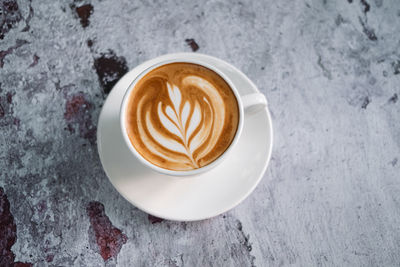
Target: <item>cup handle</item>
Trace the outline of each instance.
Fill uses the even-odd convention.
[[[244,110],[246,114],[252,114],[257,112],[263,109],[267,106],[267,100],[265,96],[261,93],[252,93],[254,94],[249,94],[241,97],[241,98],[243,105]]]

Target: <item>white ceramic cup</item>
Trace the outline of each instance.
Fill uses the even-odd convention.
[[[143,164],[151,169],[163,174],[174,176],[191,176],[203,173],[212,169],[224,160],[229,154],[237,143],[243,130],[244,117],[244,113],[254,113],[266,107],[267,105],[267,101],[264,95],[260,93],[255,93],[243,96],[240,96],[236,87],[227,76],[216,67],[198,60],[188,59],[178,59],[174,60],[162,61],[148,68],[135,78],[128,88],[123,98],[120,110],[120,124],[123,138],[127,146],[134,156]],[[214,161],[202,167],[196,169],[184,171],[176,171],[162,168],[152,163],[145,158],[135,149],[128,136],[126,128],[126,112],[129,96],[137,83],[148,73],[154,69],[163,65],[173,63],[177,63],[179,62],[196,64],[207,68],[218,74],[223,79],[226,81],[232,90],[236,98],[239,108],[239,119],[237,131],[229,147]]]

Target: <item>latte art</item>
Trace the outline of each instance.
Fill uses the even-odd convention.
[[[188,63],[171,63],[152,70],[138,82],[129,97],[126,115],[128,137],[135,148],[145,159],[162,168],[173,170],[187,170],[199,168],[210,163],[220,156],[229,146],[233,139],[237,129],[239,112],[235,96],[227,83],[216,73],[199,65]]]

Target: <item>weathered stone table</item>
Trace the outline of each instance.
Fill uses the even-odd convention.
[[[101,0],[69,1],[0,0],[0,266],[30,266],[229,266],[400,266],[400,1],[394,0],[211,1],[121,1]],[[146,60],[162,54],[180,51],[196,51],[221,58],[235,65],[250,77],[268,98],[274,122],[274,145],[273,158],[262,182],[250,197],[230,212],[209,220],[187,223],[168,222],[149,216],[129,204],[113,188],[103,172],[96,149],[96,124],[102,105],[113,85],[125,72]]]

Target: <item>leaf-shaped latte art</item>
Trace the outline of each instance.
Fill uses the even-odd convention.
[[[210,163],[224,152],[234,137],[237,128],[238,118],[238,106],[234,95],[228,85],[216,74],[205,68],[199,70],[199,66],[187,63],[174,63],[163,67],[146,75],[147,79],[137,85],[130,98],[127,121],[129,138],[138,152],[152,163],[164,168],[176,170],[187,170],[199,168]],[[185,64],[185,73],[178,69]],[[204,75],[195,75],[196,72]],[[210,76],[210,80],[204,78]]]
[[[172,107],[168,104],[165,109],[166,117],[161,107],[161,102],[157,105],[159,106],[158,113],[161,122],[165,129],[179,137],[185,149],[185,154],[190,160],[194,167],[198,168],[199,167],[196,161],[193,156],[193,153],[198,147],[201,143],[197,142],[197,145],[189,146],[189,142],[197,127],[198,129],[201,119],[201,113],[199,104],[196,101],[192,109],[191,104],[187,101],[181,110],[181,102],[182,96],[179,88],[174,85],[172,90],[170,85],[167,81],[167,86],[170,99],[173,104]],[[152,132],[156,133],[157,132],[154,128]],[[191,114],[188,113],[192,110]],[[171,149],[171,146],[168,147]],[[168,142],[164,142],[165,144]]]

